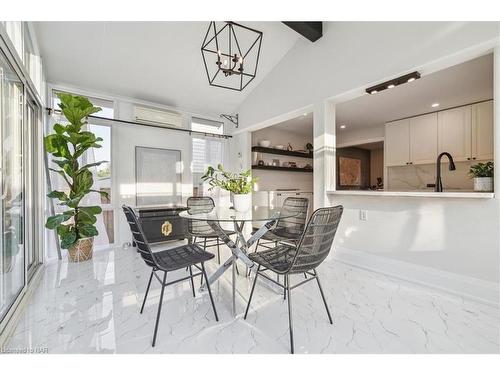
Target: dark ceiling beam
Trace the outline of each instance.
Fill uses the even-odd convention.
[[[306,38],[312,42],[314,42],[320,38],[324,35],[322,34],[323,28],[322,22],[294,22],[296,21],[290,22],[283,22],[283,23]]]

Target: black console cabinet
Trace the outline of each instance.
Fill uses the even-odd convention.
[[[179,212],[187,210],[187,207],[181,206],[161,206],[157,207],[140,207],[135,209],[147,240],[151,243],[154,243],[173,240],[179,240],[188,238],[187,229],[187,220],[179,216]]]

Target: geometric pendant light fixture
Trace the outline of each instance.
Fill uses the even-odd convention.
[[[230,21],[220,22],[211,21],[204,39],[201,49],[204,64],[208,80],[210,85],[238,91],[241,91],[255,78],[259,61],[263,33],[259,31]]]

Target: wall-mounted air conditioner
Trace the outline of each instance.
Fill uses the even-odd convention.
[[[135,121],[139,123],[156,125],[168,127],[182,127],[182,116],[181,114],[165,110],[155,109],[144,107],[139,106],[135,106]]]

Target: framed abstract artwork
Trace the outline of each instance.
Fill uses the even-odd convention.
[[[339,182],[341,186],[361,186],[361,160],[352,158],[344,157],[339,157]]]

